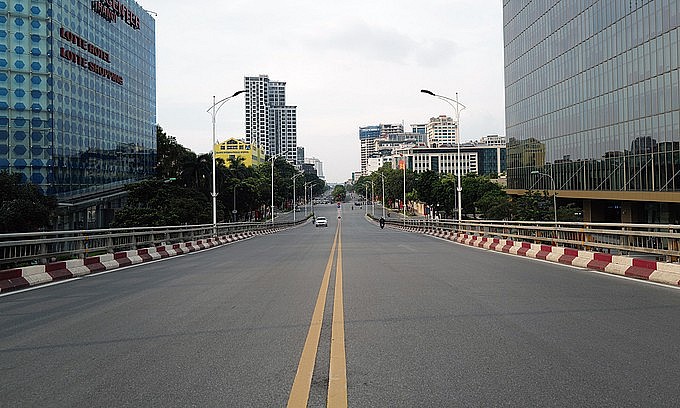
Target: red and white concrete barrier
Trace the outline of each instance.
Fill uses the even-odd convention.
[[[491,238],[465,234],[432,230],[418,229],[416,231],[463,244],[491,250],[580,267],[625,276],[671,285],[680,286],[680,264],[674,264],[616,255],[614,255],[549,245]]]
[[[279,231],[283,228],[271,228],[258,232],[249,231],[220,237],[218,239],[210,238],[189,242],[164,245],[135,250],[125,251],[80,259],[70,260],[50,263],[46,265],[36,265],[0,271],[0,293],[24,288],[54,281],[66,279],[154,260],[162,259],[178,255],[210,248],[220,245],[234,242],[252,237],[258,234],[270,234]]]

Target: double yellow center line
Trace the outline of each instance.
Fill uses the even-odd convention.
[[[344,324],[344,314],[342,280],[342,244],[341,223],[339,220],[335,236],[318,295],[310,326],[291,391],[287,407],[306,407],[308,402],[323,320],[324,311],[334,258],[337,250],[337,256],[331,338],[329,376],[327,406],[332,408],[339,407],[347,407],[347,390]]]

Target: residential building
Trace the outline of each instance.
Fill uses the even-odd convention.
[[[430,118],[429,122],[426,126],[427,146],[434,147],[453,145],[458,143],[457,124],[453,119],[445,115],[439,115],[441,116]]]
[[[410,132],[424,135],[428,134],[427,133],[427,124],[413,124],[411,125],[412,131]]]
[[[374,140],[383,135],[387,135],[403,133],[403,125],[399,124],[381,124],[379,125],[360,127],[359,130],[359,136],[361,148],[361,170],[363,175],[367,175],[368,158],[375,153],[375,147]]]
[[[245,124],[246,142],[261,147],[267,156],[281,155],[291,163],[296,163],[297,157],[297,107],[286,105],[285,89],[286,83],[278,81],[271,81],[267,75],[260,75],[256,77],[244,77],[245,101]]]
[[[214,153],[216,158],[222,159],[227,167],[230,167],[230,159],[242,158],[245,166],[249,167],[265,162],[265,155],[263,149],[259,147],[246,142],[240,139],[231,138],[223,142],[219,143],[214,146]]]
[[[45,0],[0,2],[0,136],[0,169],[20,174],[23,181],[33,183],[44,193],[55,196],[66,211],[59,217],[57,229],[102,227],[112,220],[114,209],[121,205],[124,185],[153,175],[156,163],[156,102],[155,21],[139,4],[131,0],[119,0],[116,7],[105,1],[73,0],[69,2]]]
[[[680,26],[680,0],[634,1],[587,0],[579,2],[504,0],[503,5],[504,23],[506,134],[508,141],[508,193],[521,194],[532,188],[546,189],[557,196],[558,202],[574,201],[582,204],[584,221],[680,223],[680,66],[679,62]]]
[[[313,166],[315,170],[316,174],[319,178],[320,179],[324,180],[325,178],[323,170],[323,162],[317,158],[313,157],[308,157],[304,159],[304,163]]]
[[[301,146],[298,146],[297,149],[297,153],[296,160],[295,164],[298,166],[302,165],[304,162],[305,152],[305,148]]]

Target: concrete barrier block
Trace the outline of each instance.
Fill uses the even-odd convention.
[[[90,269],[84,264],[84,260],[80,259],[70,260],[65,261],[67,271],[70,271],[73,276],[81,276],[86,275],[91,273]]]
[[[141,256],[140,257],[137,250],[132,250],[130,251],[126,251],[126,256],[130,261],[131,264],[135,264],[143,262],[143,260]]]
[[[541,252],[541,248],[542,249],[540,244],[530,244],[530,246],[527,251],[526,250],[525,256],[533,258],[537,258],[537,255]]]
[[[680,285],[680,272],[678,272],[667,270],[664,271],[660,270],[656,270],[650,274],[649,279],[651,281],[659,283],[677,286]]]
[[[594,254],[593,252],[585,251],[580,251],[580,250],[576,252],[578,252],[578,256],[574,258],[571,262],[572,265],[587,268],[589,263],[594,259]]]
[[[619,263],[612,263],[605,266],[604,269],[605,272],[614,274],[619,275],[626,275],[626,272],[630,266]]]
[[[22,276],[31,286],[39,284],[51,282],[53,280],[51,276],[45,271],[45,265],[36,265],[22,268]]]
[[[553,246],[550,253],[548,254],[547,255],[545,259],[552,262],[558,262],[559,264],[560,259],[564,254],[564,248],[562,247],[557,247]]]
[[[666,263],[662,262],[658,262],[657,265],[657,270],[660,272],[668,272],[680,274],[680,264]]]
[[[115,254],[107,254],[100,256],[100,261],[106,270],[114,269],[120,267],[120,266],[119,262],[115,259]]]
[[[523,242],[513,242],[513,246],[509,248],[508,252],[512,254],[513,254],[517,255],[519,251],[523,248],[522,243]]]

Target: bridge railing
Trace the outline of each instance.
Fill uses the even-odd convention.
[[[680,225],[595,223],[565,222],[537,222],[481,220],[467,220],[460,222],[448,219],[435,220],[429,219],[388,219],[386,221],[393,224],[402,224],[412,227],[443,229],[458,233],[494,238],[525,241],[535,243],[540,243],[621,255],[644,255],[665,261],[676,262],[680,260]]]
[[[178,243],[207,238],[214,236],[213,224],[104,229],[88,230],[32,232],[26,233],[0,234],[0,269],[28,264],[42,264],[53,261],[80,258],[102,254],[161,245]],[[294,222],[266,222],[241,222],[237,223],[222,223],[217,225],[217,237],[242,232],[264,230],[274,226],[279,227],[292,226]],[[306,221],[302,219],[295,225]]]

